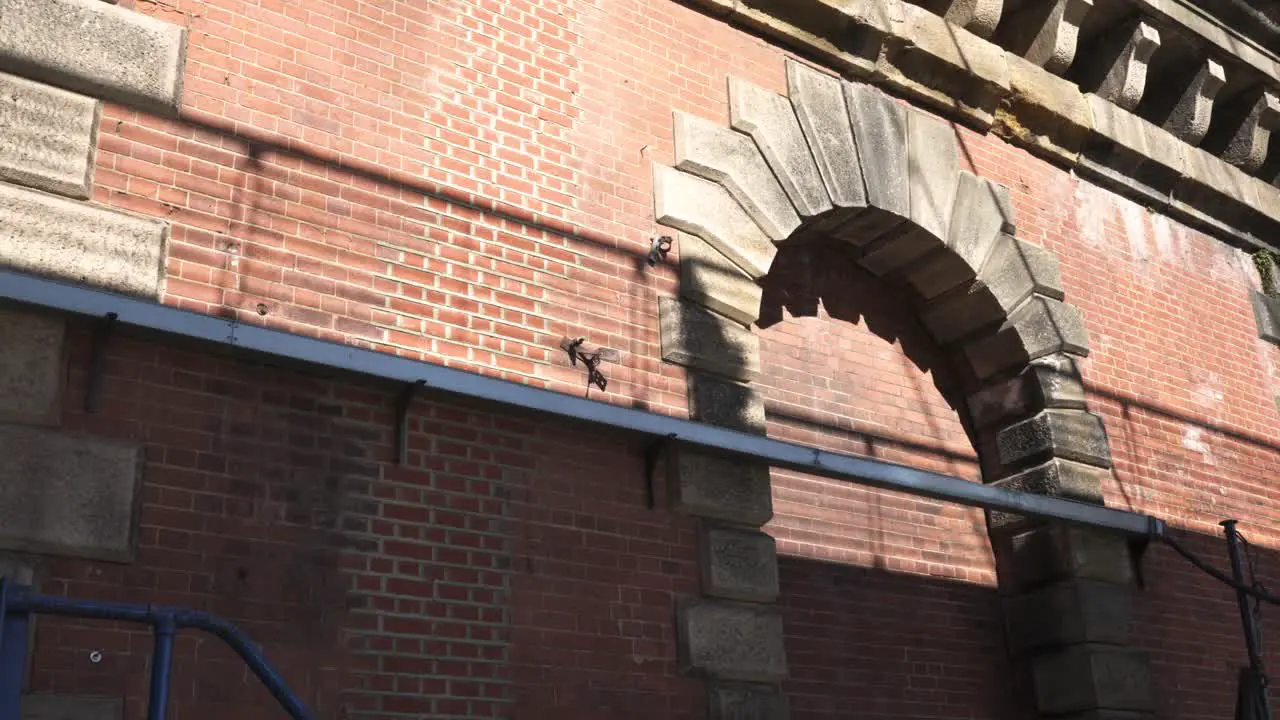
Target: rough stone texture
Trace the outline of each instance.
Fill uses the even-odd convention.
[[[1185,180],[1174,190],[1176,196],[1190,200],[1199,206],[1214,209],[1222,207],[1229,212],[1240,213],[1239,206],[1250,207],[1265,214],[1273,207],[1260,198],[1254,184],[1268,187],[1235,167],[1199,148],[1185,146],[1182,150]],[[1280,220],[1280,204],[1271,211],[1278,214],[1275,219]],[[1228,203],[1222,203],[1220,197],[1239,205],[1233,207]]]
[[[64,351],[65,323],[62,318],[0,308],[0,388],[0,423],[14,423],[56,425],[60,422],[62,390],[64,377]]]
[[[766,603],[775,601],[779,593],[778,567],[775,541],[770,535],[756,531],[703,523],[700,547],[701,590],[706,595],[731,599]]]
[[[1223,66],[1211,58],[1206,58],[1191,82],[1182,92],[1180,97],[1161,121],[1161,127],[1192,146],[1198,145],[1208,131],[1213,108],[1214,99],[1226,80]]]
[[[167,222],[137,217],[12,186],[0,185],[0,264],[19,270],[150,298],[159,297],[167,236]]]
[[[1012,234],[1015,230],[1012,209],[1007,188],[1003,186],[962,171],[960,177],[945,250],[936,251],[908,272],[907,279],[925,300],[931,299],[974,278],[983,265],[1001,233]]]
[[[1144,651],[1104,645],[1075,645],[1061,651],[1037,656],[1032,662],[1038,707],[1042,714],[1055,715],[1100,709],[1142,711],[1154,711],[1149,664]]]
[[[861,164],[862,177],[865,182],[868,205],[903,218],[910,216],[910,208],[907,131],[907,108],[873,87],[861,84],[844,83],[843,87]]]
[[[1093,5],[1093,0],[1046,0],[1042,2],[1026,2],[1007,18],[997,37],[999,44],[1032,63],[1056,75],[1064,73],[1075,58],[1080,24]]]
[[[917,111],[909,110],[907,120],[910,219],[925,232],[941,240],[947,238],[960,178],[959,152],[954,132],[948,124]]]
[[[91,96],[104,98],[161,114],[176,115],[180,105],[186,38],[186,29],[149,16],[94,0],[0,0],[0,63],[7,71]]]
[[[777,250],[769,238],[724,188],[715,183],[660,165],[653,165],[655,217],[659,223],[696,235],[710,244],[755,279],[767,274]]]
[[[731,125],[734,129],[750,134],[785,191],[802,217],[814,216],[831,209],[832,205],[823,181],[791,104],[787,98],[734,77],[729,77],[729,92]]]
[[[1250,294],[1259,336],[1263,339],[1273,343],[1280,344],[1280,298],[1268,297],[1257,291],[1250,290]]]
[[[1061,459],[1055,459],[991,484],[1011,491],[1059,497],[1081,502],[1104,504],[1102,492],[1103,483],[1110,479],[1110,471],[1105,469]],[[990,511],[987,519],[989,529],[993,531],[1007,531],[1034,523],[1033,519],[1010,513]]]
[[[1206,149],[1219,155],[1221,159],[1249,173],[1253,173],[1260,169],[1266,157],[1271,133],[1280,125],[1280,99],[1275,92],[1264,88],[1258,88],[1232,101],[1223,114],[1225,131],[1221,135],[1215,130],[1214,135],[1206,140]],[[1231,118],[1238,118],[1237,122],[1231,122]]]
[[[21,720],[121,720],[123,716],[123,700],[118,698],[100,698],[79,696],[34,694],[23,696],[21,706]]]
[[[1008,321],[995,334],[981,338],[965,346],[965,353],[978,380],[985,380],[1000,372],[1045,355],[1062,352],[1083,356],[1088,355],[1088,340],[1083,321],[1078,310],[1057,300],[1035,294],[1010,315]]]
[[[133,553],[135,503],[140,481],[141,460],[139,445],[27,426],[5,425],[0,426],[0,547],[26,551],[104,559],[130,560]]]
[[[786,68],[789,96],[829,194],[835,206],[843,208],[861,208],[867,205],[867,195],[860,172],[859,150],[855,145],[840,80],[792,60],[787,59]]]
[[[1037,153],[1048,156],[1061,162],[1074,163],[1080,148],[1093,125],[1092,114],[1085,97],[1074,83],[1056,76],[1012,53],[1007,53],[1005,59],[1009,69],[1010,93],[1007,101],[1008,109],[997,116],[997,131]]]
[[[83,199],[90,197],[100,104],[93,99],[43,84],[0,73],[0,179],[55,193]]]
[[[1089,579],[1121,585],[1130,583],[1133,578],[1133,567],[1125,537],[1114,533],[1060,524],[1053,524],[1028,531],[1012,533],[992,533],[1001,582],[1011,584],[1014,588],[1028,589],[1059,580],[1074,578]]]
[[[1135,22],[1123,26],[1092,50],[1096,82],[1087,82],[1086,86],[1099,96],[1126,110],[1134,111],[1142,99],[1146,87],[1147,67],[1152,56],[1160,45],[1159,31],[1145,19],[1140,18]]]
[[[981,429],[1002,421],[1024,417],[1045,408],[1084,408],[1086,404],[1085,390],[1075,357],[1059,353],[1036,359],[1016,377],[1000,381],[970,395],[967,400],[968,413],[975,428]]]
[[[712,683],[709,688],[709,720],[788,720],[790,716],[789,705],[786,695],[775,686],[758,684],[730,683]]]
[[[1088,94],[1087,98],[1091,109],[1095,133],[1103,138],[1112,157],[1098,156],[1104,164],[1114,167],[1122,172],[1132,172],[1135,167],[1144,162],[1154,162],[1166,168],[1176,176],[1183,174],[1185,165],[1183,150],[1185,146],[1169,133],[1133,114],[1094,94]]]
[[[769,237],[776,241],[786,239],[801,223],[794,207],[750,137],[701,118],[677,111],[674,115],[674,134],[676,167],[722,185]]]
[[[944,19],[963,28],[980,37],[987,38],[993,34],[1000,20],[1004,5],[1004,0],[947,0],[947,6],[943,14]]]
[[[682,234],[679,240],[681,282],[680,291],[683,298],[703,305],[745,325],[750,325],[758,318],[762,293],[762,288],[751,278],[719,252],[702,240],[694,236]]]
[[[766,433],[766,415],[763,400],[759,393],[749,386],[696,372],[690,372],[688,380],[690,418],[697,421],[741,431],[762,434]]]
[[[683,603],[679,613],[680,652],[682,669],[701,675],[730,680],[771,682],[786,677],[787,667],[782,620],[777,610],[768,606],[749,605],[709,600],[691,600]]]
[[[871,74],[888,21],[886,16],[891,8],[880,3],[850,3],[843,0],[807,0],[801,3],[790,0],[753,0],[749,2],[722,0],[694,0],[715,12],[728,9],[731,20],[789,44],[800,44],[808,49],[810,55],[840,72],[861,75]]]
[[[1086,411],[1069,409],[1048,409],[998,432],[996,436],[996,447],[1000,464],[1004,467],[1017,467],[1035,459],[1054,456],[1104,468],[1110,467],[1111,463],[1108,438],[1101,418]]]
[[[660,335],[664,360],[674,363],[719,374],[732,379],[749,381],[759,374],[759,338],[745,328],[699,306],[669,298],[660,298],[659,305]]]
[[[1122,645],[1128,642],[1132,610],[1132,601],[1129,589],[1124,586],[1094,581],[1075,580],[1056,583],[1032,592],[1005,599],[1003,603],[1009,649],[1016,655],[1033,649],[1090,642]]]
[[[673,509],[686,514],[717,519],[752,526],[762,526],[773,517],[769,468],[757,463],[696,453],[677,446],[672,449],[667,461],[669,488]]]

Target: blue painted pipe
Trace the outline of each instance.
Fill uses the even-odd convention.
[[[163,612],[158,615],[153,629],[154,637],[148,711],[148,720],[165,720],[168,700],[169,681],[172,659],[173,643],[176,626],[175,619],[171,613]]]

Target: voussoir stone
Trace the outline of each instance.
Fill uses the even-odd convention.
[[[699,599],[683,602],[679,614],[679,626],[681,665],[685,671],[720,679],[767,682],[780,680],[788,674],[781,615],[775,607]]]
[[[688,387],[690,419],[739,431],[761,434],[766,433],[766,413],[761,395],[750,386],[703,373],[689,372]]]
[[[55,193],[82,199],[90,197],[100,104],[95,99],[0,72],[0,179]]]
[[[1060,497],[1079,502],[1085,502],[1099,505],[1104,503],[1102,487],[1110,478],[1110,470],[1059,458],[1047,462],[993,483],[997,487],[1016,492]],[[1034,523],[1025,516],[999,511],[988,511],[988,529],[995,531],[1006,531]]]
[[[800,224],[800,217],[751,137],[702,118],[681,112],[674,112],[675,157],[677,168],[720,184],[729,192],[774,242],[786,239]]]
[[[1085,390],[1076,359],[1070,355],[1059,353],[1035,359],[1019,375],[996,383],[971,394],[967,399],[968,412],[975,428],[983,428],[1001,421],[1025,417],[1034,412],[1047,408],[1084,408],[1086,404]]]
[[[30,424],[55,425],[60,421],[64,366],[65,321],[61,318],[6,309],[0,309],[0,387],[0,423],[7,422]]]
[[[777,251],[772,241],[729,193],[718,184],[662,165],[653,165],[655,216],[658,222],[699,237],[721,252],[754,279],[767,274]]]
[[[659,320],[663,360],[739,380],[752,380],[759,372],[759,338],[748,329],[700,306],[670,298],[661,298],[659,304]]]
[[[762,287],[721,253],[702,240],[692,235],[682,234],[679,243],[681,280],[680,291],[683,298],[707,307],[744,325],[750,325],[758,318],[762,293]]]
[[[998,432],[996,438],[999,461],[1004,468],[1017,467],[1031,460],[1047,457],[1059,457],[1103,468],[1110,467],[1111,461],[1108,438],[1101,418],[1087,411],[1067,409],[1048,409]]]
[[[785,191],[802,217],[815,216],[832,208],[831,200],[790,101],[785,97],[754,85],[735,77],[729,77],[729,91],[731,126],[735,129],[751,135]]]
[[[13,186],[0,185],[0,263],[19,270],[139,296],[154,298],[159,296],[168,230],[168,223],[122,213],[87,203],[77,202]]]
[[[868,205],[904,218],[910,215],[907,108],[875,88],[866,85],[846,82],[842,84],[861,163],[862,176],[865,182]]]
[[[1070,646],[1062,650],[1038,655],[1031,661],[1039,710],[1048,716],[1104,709],[1109,710],[1154,711],[1149,663],[1143,650],[1104,645],[1082,644]]]
[[[778,567],[775,540],[769,535],[762,532],[704,522],[702,526],[700,549],[700,564],[702,591],[705,595],[745,601],[772,602],[777,598],[779,591]]]
[[[31,694],[22,696],[21,705],[21,720],[121,720],[123,716],[123,699],[49,694]]]
[[[1012,235],[1016,230],[1007,187],[961,171],[945,249],[934,252],[908,271],[907,279],[925,300],[931,299],[948,290],[975,278],[1002,233]]]
[[[140,481],[141,460],[139,444],[65,433],[50,429],[15,425],[0,425],[0,548],[101,559],[129,560],[133,553],[135,503]]]
[[[1125,536],[1117,533],[1057,523],[1024,531],[992,532],[993,548],[996,553],[1001,582],[1014,588],[1029,589],[1060,580],[1072,578],[1092,579],[1117,584],[1129,584],[1133,578],[1133,565]]]
[[[708,689],[709,699],[710,720],[790,720],[789,704],[786,695],[776,685],[713,682]]]
[[[176,115],[180,105],[186,40],[186,28],[98,0],[0,0],[0,63],[7,71],[74,91],[163,114]]]
[[[1088,580],[1067,580],[1033,591],[1008,598],[1003,601],[1008,643],[1013,654],[1018,655],[1030,650],[1083,643],[1125,644],[1129,637],[1129,628],[1132,618],[1132,600],[1130,590],[1125,586]]]
[[[907,118],[910,219],[924,231],[941,240],[947,238],[960,180],[959,152],[954,132],[946,122],[929,116],[920,111],[908,110]]]
[[[788,88],[790,99],[833,203],[840,208],[865,208],[867,195],[860,170],[859,152],[855,144],[840,80],[788,58],[786,65]]]
[[[1088,355],[1088,340],[1082,317],[1077,309],[1060,301],[1039,295],[1034,295],[1009,316],[1009,320],[994,334],[965,345],[965,353],[978,380],[984,380],[1002,371],[1045,355],[1062,352],[1083,356]]]
[[[752,526],[763,526],[773,516],[769,466],[760,463],[700,453],[676,446],[671,450],[667,460],[667,475],[673,509],[686,514]]]

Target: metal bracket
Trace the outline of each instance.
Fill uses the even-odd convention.
[[[398,402],[397,411],[396,460],[397,466],[404,466],[408,460],[408,414],[414,400],[420,390],[426,386],[426,381],[419,379],[413,383],[407,384],[401,392]]]
[[[84,409],[88,413],[97,413],[100,405],[103,377],[105,370],[107,345],[116,325],[118,315],[114,312],[108,312],[97,324],[93,336],[90,361],[86,385],[86,392]]]
[[[651,267],[655,267],[658,263],[660,259],[664,259],[671,249],[673,242],[673,238],[669,236],[656,236],[651,239],[651,247],[646,259],[647,264]]]
[[[608,380],[599,369],[599,365],[606,359],[604,350],[600,350],[594,353],[583,352],[580,348],[585,341],[585,337],[580,337],[572,340],[565,338],[561,341],[560,346],[568,354],[571,365],[576,367],[580,359],[588,371],[588,386],[594,385],[603,391],[607,388]]]
[[[653,441],[644,450],[645,462],[645,469],[647,485],[647,505],[649,509],[656,509],[656,473],[659,462],[665,457],[670,446],[677,436],[674,432]]]

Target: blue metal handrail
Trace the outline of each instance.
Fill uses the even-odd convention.
[[[153,626],[154,640],[148,713],[148,720],[164,720],[167,706],[173,640],[176,630],[183,628],[198,629],[218,637],[236,652],[293,720],[313,720],[311,714],[251,641],[234,625],[210,613],[155,605],[141,605],[70,599],[32,593],[28,587],[15,585],[0,578],[0,661],[0,718],[18,718],[17,704],[22,682],[27,636],[27,616],[31,613],[140,623]]]

